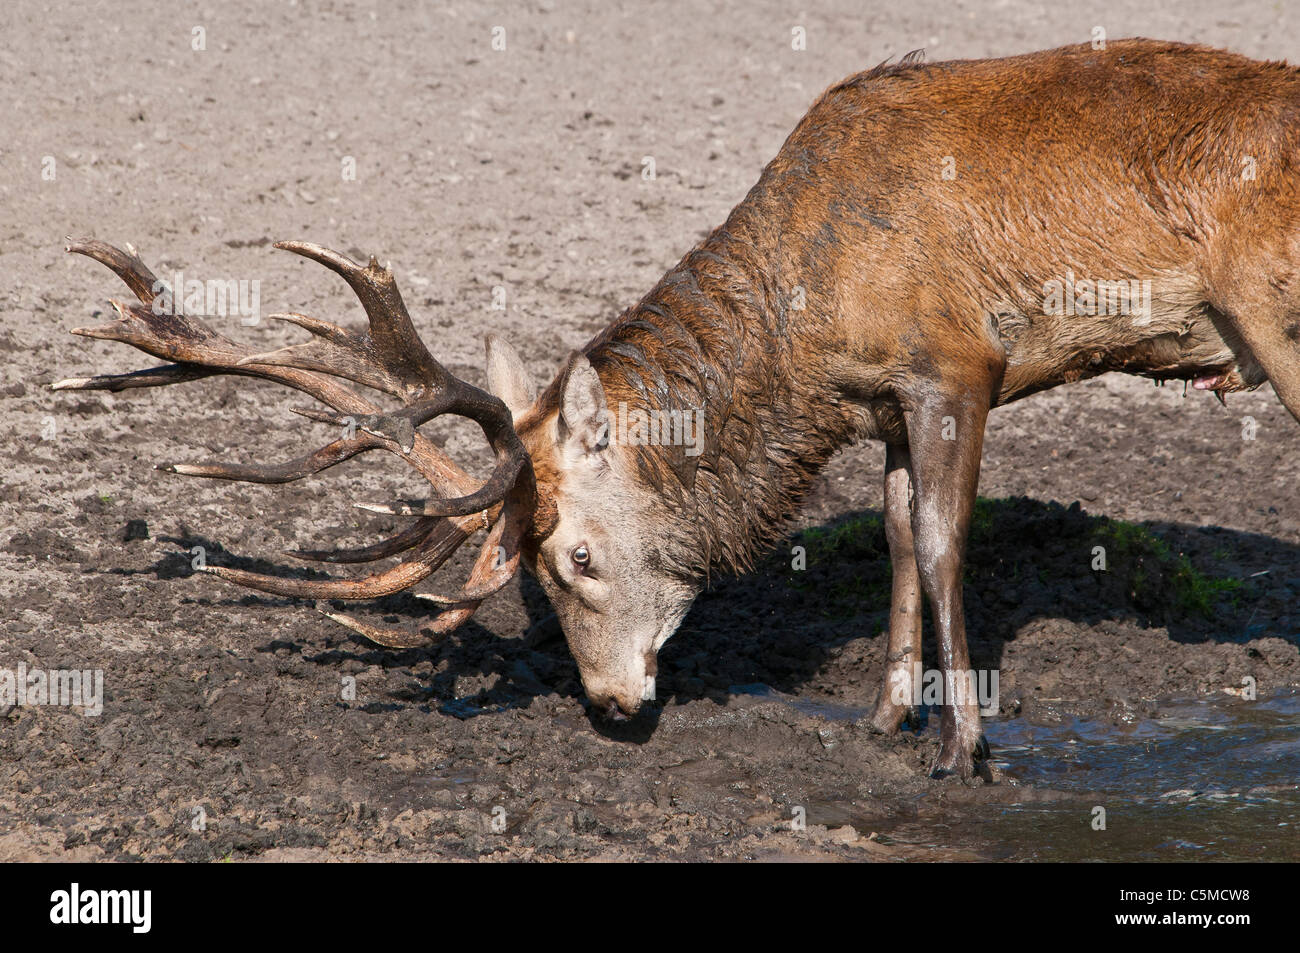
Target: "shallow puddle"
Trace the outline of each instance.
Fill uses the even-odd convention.
[[[1098,796],[1080,815],[1079,804],[1011,805],[986,820],[989,835],[1016,847],[1015,857],[1049,860],[1300,860],[1300,693],[1289,691],[1250,703],[1225,697],[1162,703],[1157,715],[1123,726],[1087,719],[1069,719],[1052,726],[1026,724],[1018,718],[988,723],[987,732],[997,766],[1008,776],[1037,787]],[[1093,830],[1094,807],[1105,808],[1106,830]]]
[[[810,822],[850,824],[864,833],[875,832],[883,843],[933,851],[936,861],[957,852],[970,852],[989,859],[1085,861],[1300,860],[1300,692],[1289,690],[1250,703],[1226,697],[1163,701],[1156,714],[1119,726],[1108,720],[1066,717],[1056,724],[1032,724],[1021,718],[985,720],[986,734],[1003,783],[959,798],[945,785],[920,800],[915,818],[890,822],[862,814],[861,806],[827,802],[809,811]],[[763,686],[742,686],[741,691],[782,699],[803,713],[835,720],[858,720],[865,711],[777,695]],[[937,731],[937,712],[933,712],[924,731]]]

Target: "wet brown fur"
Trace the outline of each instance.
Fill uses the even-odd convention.
[[[1300,230],[1300,71],[1208,48],[1131,39],[997,60],[882,66],[833,85],[816,101],[742,203],[644,297],[585,346],[611,406],[704,411],[705,451],[691,459],[678,447],[631,447],[642,490],[663,500],[662,559],[685,575],[745,569],[781,532],[817,473],[838,448],[867,437],[895,446],[905,502],[915,488],[916,553],[903,518],[895,558],[915,559],[919,583],[894,601],[919,600],[921,588],[944,619],[940,636],[946,661],[960,668],[966,652],[960,614],[960,568],[986,410],[1046,388],[1116,369],[1160,379],[1212,378],[1218,394],[1270,381],[1293,413],[1300,413],[1300,361],[1294,292]],[[1046,314],[1043,288],[1069,271],[1080,278],[1151,281],[1151,319]],[[557,379],[519,427],[543,486],[563,481],[547,441],[563,382]],[[945,765],[969,774],[970,713],[944,713]],[[938,439],[939,421],[952,418],[964,432],[951,448]],[[897,634],[890,651],[917,648]],[[882,703],[882,723],[902,716]]]
[[[1001,60],[881,66],[832,86],[815,103],[741,205],[649,293],[583,348],[602,379],[610,405],[705,411],[706,450],[692,459],[678,447],[633,447],[645,486],[685,507],[698,537],[683,545],[683,571],[744,570],[791,516],[814,476],[836,450],[855,439],[902,434],[892,392],[930,348],[943,347],[965,362],[986,363],[990,324],[1009,359],[997,403],[1115,369],[1171,379],[1210,369],[1197,358],[1216,354],[1216,332],[1235,338],[1205,292],[1216,232],[1255,200],[1265,177],[1271,188],[1294,178],[1300,95],[1297,70],[1202,47],[1121,40],[1102,53],[1085,46]],[[1156,278],[1154,297],[1202,311],[1163,333],[1137,336],[1105,323],[1043,315],[1043,284],[1068,268],[1081,277]],[[1256,181],[1239,176],[1246,154],[1257,162]],[[543,397],[552,414],[558,405],[558,379]],[[953,155],[956,180],[941,179],[946,155]],[[797,286],[804,289],[804,310],[791,308]],[[548,477],[544,453],[535,457],[543,484]]]

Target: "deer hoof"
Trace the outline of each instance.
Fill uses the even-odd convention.
[[[870,721],[870,726],[873,731],[887,736],[896,734],[901,726],[905,726],[911,730],[917,729],[920,724],[920,716],[918,710],[911,706],[902,706],[889,701],[878,703]]]
[[[990,762],[991,750],[985,737],[982,733],[968,750],[961,746],[941,738],[939,754],[930,773],[930,778],[939,779],[954,776],[964,780],[969,780],[977,775],[986,781],[992,783],[994,779]]]

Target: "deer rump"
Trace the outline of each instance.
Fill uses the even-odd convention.
[[[323,600],[373,598],[420,583],[479,528],[488,532],[467,584],[453,596],[424,595],[438,610],[416,633],[378,627],[330,610],[325,613],[384,646],[424,645],[462,623],[524,563],[539,575],[558,612],[594,705],[621,716],[653,697],[654,657],[712,571],[742,569],[778,537],[821,467],[839,447],[867,438],[886,442],[885,522],[894,570],[888,660],[872,723],[889,733],[915,716],[916,701],[905,696],[921,651],[921,604],[929,603],[946,685],[961,685],[970,669],[961,601],[962,562],[978,478],[985,419],[991,408],[1056,385],[1114,370],[1188,382],[1219,397],[1267,382],[1300,420],[1300,168],[1300,72],[1204,47],[1132,39],[992,60],[924,64],[912,56],[829,87],[800,122],[744,201],[645,296],[590,341],[537,397],[515,352],[488,344],[494,396],[448,374],[419,339],[389,270],[301,242],[276,245],[329,266],[354,289],[370,322],[360,333],[295,313],[274,316],[311,332],[308,343],[253,354],[194,318],[155,307],[161,286],[136,255],[93,240],[67,246],[115,270],[140,301],[115,305],[117,321],[74,333],[126,342],[170,363],[139,372],[60,381],[56,390],[156,387],[228,373],[271,379],[306,393],[330,409],[298,411],[313,420],[356,429],[287,465],[165,465],[173,473],[269,483],[291,482],[373,449],[399,455],[435,487],[434,498],[370,506],[412,519],[393,539],[352,550],[297,552],[303,559],[352,564],[407,554],[397,565],[360,579],[302,580],[211,566],[210,573],[266,592]],[[945,697],[934,774],[987,774],[987,752],[974,699]],[[476,420],[496,454],[496,470],[481,486],[418,432],[422,423],[447,412]],[[700,421],[696,449],[626,439],[627,410]],[[623,506],[640,518],[637,556],[595,537],[593,509]],[[617,587],[636,585],[661,593],[637,603],[636,636],[622,634]],[[341,381],[359,384],[397,403],[387,409]]]

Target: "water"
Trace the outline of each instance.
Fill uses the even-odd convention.
[[[1223,698],[1174,701],[1162,705],[1157,715],[1124,726],[1088,719],[1067,719],[1049,727],[1012,719],[986,722],[986,735],[994,749],[994,763],[1008,776],[1026,784],[1080,796],[1067,803],[1007,805],[988,820],[990,836],[1018,846],[1015,855],[1025,859],[1118,861],[1179,860],[1300,860],[1300,692],[1291,690],[1252,703]],[[1105,808],[1106,830],[1093,830],[1093,808]]]
[[[933,853],[938,860],[957,850],[990,859],[1060,861],[1159,861],[1300,860],[1300,691],[1286,690],[1254,702],[1222,697],[1164,701],[1155,715],[1118,726],[1109,720],[1067,717],[1052,725],[1032,724],[1023,719],[985,719],[985,732],[1003,783],[959,798],[946,784],[919,799],[916,818],[884,822],[852,805],[829,803],[818,806],[832,823],[851,823],[863,833],[876,832],[882,841]],[[866,712],[795,698],[783,699],[804,713],[834,720],[859,720]],[[774,696],[766,686],[737,686],[738,691]],[[937,731],[937,712],[933,712],[925,731]]]

